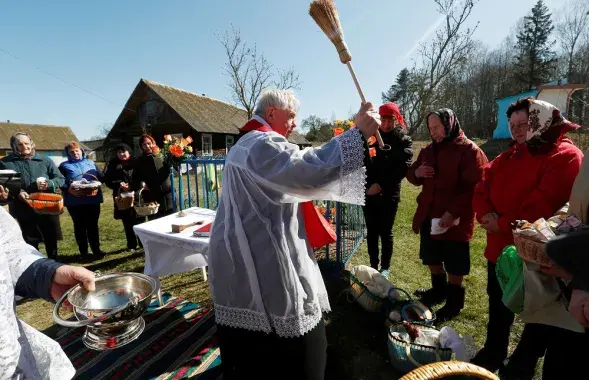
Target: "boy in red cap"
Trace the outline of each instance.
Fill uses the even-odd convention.
[[[401,183],[412,161],[413,154],[411,138],[406,134],[406,127],[398,105],[389,102],[382,105],[379,109],[381,120],[380,132],[384,143],[391,146],[391,150],[387,151],[380,150],[377,143],[372,144],[377,153],[367,165],[366,203],[363,208],[367,231],[367,243],[371,266],[377,270],[380,260],[380,272],[387,276],[393,251],[393,227],[400,199]],[[379,237],[382,245],[381,254],[379,256]]]

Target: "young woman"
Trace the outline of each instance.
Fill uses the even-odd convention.
[[[466,138],[454,113],[449,109],[442,109],[428,114],[427,125],[433,142],[422,149],[417,159],[408,170],[407,179],[416,186],[422,186],[422,190],[417,199],[418,206],[413,221],[413,231],[420,234],[420,256],[423,264],[429,266],[431,274],[432,288],[427,290],[419,289],[415,292],[427,306],[431,306],[446,301],[445,305],[436,313],[438,322],[450,319],[458,315],[464,306],[465,290],[462,286],[463,278],[470,270],[470,243],[474,230],[474,212],[472,208],[472,200],[474,189],[482,176],[483,169],[488,161],[482,150],[473,142]],[[431,235],[432,227],[437,233]]]

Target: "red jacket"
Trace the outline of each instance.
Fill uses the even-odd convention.
[[[461,241],[467,242],[471,240],[474,230],[474,213],[472,207],[472,199],[475,186],[481,178],[483,169],[488,162],[486,155],[476,144],[465,137],[462,131],[459,136],[452,141],[435,144],[430,144],[421,150],[417,159],[408,170],[407,177],[408,181],[417,186],[423,186],[421,193],[417,197],[418,206],[413,221],[413,231],[418,234],[422,225],[427,219],[442,217],[445,212],[449,212],[454,218],[461,218],[458,226],[450,228],[445,234],[431,236],[435,239]],[[415,174],[416,169],[423,164],[432,167],[435,172],[435,177],[427,179],[417,178]]]
[[[479,223],[482,217],[489,213],[495,212],[500,216],[498,222],[501,233],[487,233],[487,245],[485,251],[485,256],[489,261],[494,263],[506,246],[514,244],[511,227],[511,223],[516,220],[527,220],[532,222],[540,218],[549,218],[568,201],[574,181],[580,169],[583,156],[582,152],[566,137],[560,137],[557,141],[555,147],[544,154],[532,155],[528,149],[526,144],[514,145],[496,158],[485,168],[483,178],[476,188],[473,204]]]

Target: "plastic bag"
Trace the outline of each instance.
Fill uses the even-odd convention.
[[[386,277],[385,277],[375,269],[371,267],[364,265],[360,265],[353,267],[349,272],[355,277],[373,294],[379,297],[383,298],[387,298],[389,290],[394,287],[393,286]]]
[[[504,248],[502,253],[497,260],[496,269],[496,274],[501,288],[503,292],[502,301],[508,309],[517,314],[522,313],[524,306],[524,298],[525,292],[523,266],[523,259],[517,253],[515,246],[511,245]]]

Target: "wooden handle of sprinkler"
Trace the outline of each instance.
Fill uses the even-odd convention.
[[[355,74],[351,61],[349,61],[346,63],[354,82],[363,103],[367,102],[366,101],[366,99],[361,88],[358,80]],[[377,129],[375,136],[377,140],[379,147],[382,149],[385,145],[380,134],[378,130]]]

